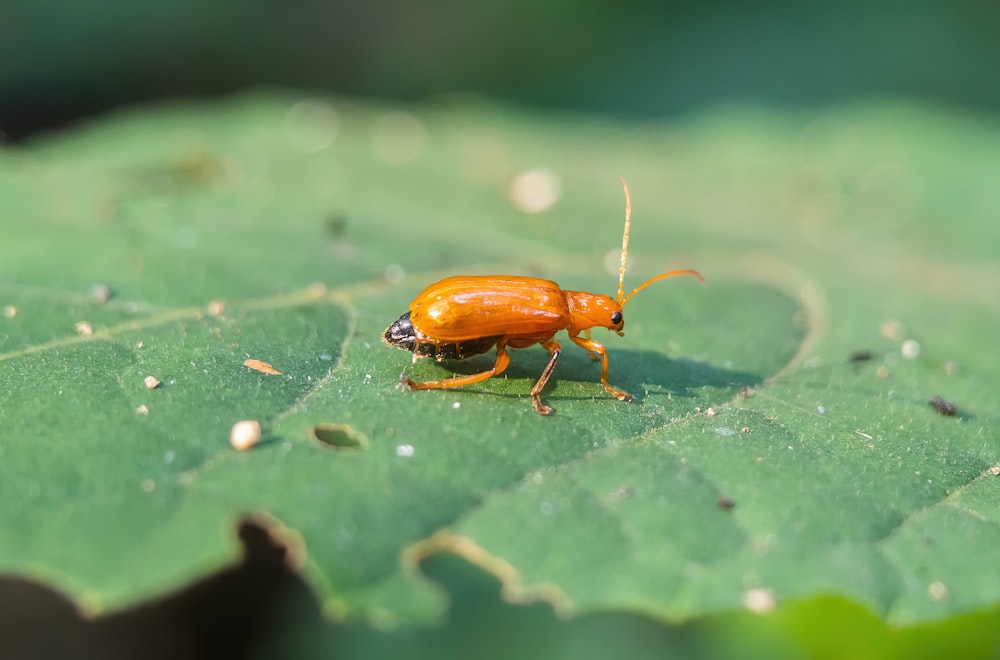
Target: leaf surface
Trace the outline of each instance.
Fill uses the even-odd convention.
[[[563,613],[625,609],[678,621],[742,607],[749,597],[847,596],[901,624],[996,605],[1000,585],[989,562],[969,561],[969,548],[991,548],[1000,540],[996,434],[1000,272],[987,245],[997,245],[996,194],[988,170],[1000,133],[944,114],[893,106],[842,108],[811,118],[736,110],[678,124],[634,127],[539,118],[482,106],[423,108],[412,112],[258,94],[213,107],[173,107],[118,116],[0,156],[0,195],[5,200],[0,245],[0,497],[0,569],[50,580],[95,610],[127,606],[195,579],[234,561],[233,525],[243,515],[263,515],[292,543],[327,611],[385,623],[435,620],[446,602],[416,565],[427,554],[451,551],[496,573],[511,600],[547,599]],[[422,381],[489,369],[490,355],[443,365],[421,362],[380,342],[382,332],[426,285],[446,275],[504,273],[552,278],[568,289],[614,293],[622,209],[618,175],[630,181],[634,211],[628,287],[666,269],[697,267],[708,282],[677,278],[647,289],[626,307],[626,337],[594,331],[608,349],[611,383],[636,395],[633,404],[617,403],[599,384],[600,367],[569,342],[542,399],[559,411],[549,419],[533,413],[528,393],[549,358],[539,347],[515,351],[506,375],[458,390],[408,392],[396,386],[402,371]],[[527,213],[512,180],[535,167],[555,176],[535,176],[535,193],[556,202],[541,213]],[[228,429],[241,418],[261,421],[263,441],[249,453],[229,447]],[[937,394],[957,404],[957,416],[940,416],[925,402]],[[247,359],[270,363],[280,376],[244,367]]]

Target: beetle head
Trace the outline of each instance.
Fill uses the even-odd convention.
[[[578,291],[565,291],[570,315],[571,331],[577,332],[596,327],[603,327],[613,331],[622,336],[624,323],[621,306],[613,298],[604,295]]]

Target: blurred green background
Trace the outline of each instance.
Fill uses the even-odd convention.
[[[858,97],[905,96],[996,111],[1000,104],[996,71],[1000,58],[1000,4],[980,1],[891,0],[802,3],[786,0],[721,2],[627,0],[615,3],[580,0],[469,2],[453,0],[350,2],[343,0],[4,0],[0,5],[0,129],[11,139],[119,105],[168,97],[212,94],[265,84],[319,89],[341,94],[413,100],[441,94],[473,92],[529,105],[636,116],[660,116],[687,113],[725,102],[819,103]]]

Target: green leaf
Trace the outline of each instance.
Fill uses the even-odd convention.
[[[1000,131],[965,118],[903,106],[845,107],[808,117],[734,110],[680,123],[635,127],[532,116],[475,105],[396,109],[259,94],[220,105],[165,108],[123,115],[0,155],[0,191],[5,215],[0,236],[0,478],[0,569],[50,581],[94,610],[120,608],[183,585],[235,560],[234,524],[245,515],[260,516],[290,542],[328,613],[382,623],[438,620],[447,603],[417,567],[428,554],[453,553],[498,575],[510,600],[547,599],[561,614],[624,610],[675,620],[832,594],[861,604],[899,625],[997,606],[1000,584],[989,561],[969,561],[970,550],[1000,542],[996,439],[1000,273],[991,250],[1000,243],[993,176]],[[599,384],[600,367],[569,342],[542,399],[559,411],[549,419],[533,413],[528,393],[549,358],[541,348],[517,350],[505,375],[457,390],[408,392],[397,387],[401,371],[420,381],[489,369],[490,355],[455,364],[418,363],[380,341],[382,332],[426,285],[447,274],[516,273],[554,279],[568,289],[612,293],[623,206],[618,175],[629,180],[634,210],[628,287],[669,268],[697,267],[707,284],[685,278],[657,284],[628,303],[625,339],[597,330],[593,336],[608,346],[610,382],[636,396],[630,405],[612,399]],[[511,202],[511,180],[534,167],[555,175],[554,206],[528,214]],[[261,422],[263,441],[249,453],[230,448],[228,430],[241,418]],[[942,416],[926,404],[936,394],[956,404],[957,416]],[[280,376],[249,369],[247,358],[270,363]],[[848,359],[863,348],[871,360]]]

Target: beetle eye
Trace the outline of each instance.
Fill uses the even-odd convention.
[[[623,318],[621,312],[616,311],[612,313],[611,318],[612,324],[617,325],[621,323]]]

